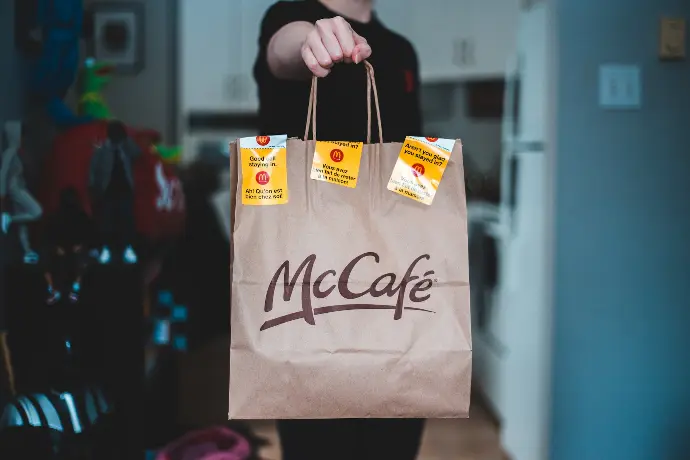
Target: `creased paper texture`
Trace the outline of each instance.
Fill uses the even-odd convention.
[[[356,186],[351,188],[311,179],[315,145],[314,141],[287,140],[287,185],[290,195],[289,202],[276,206],[249,206],[241,204],[242,178],[237,163],[237,146],[233,144],[232,214],[232,284],[229,413],[230,419],[452,417],[467,417],[469,408],[472,355],[470,320],[467,221],[461,142],[456,141],[432,204],[423,204],[386,189],[403,144],[366,144],[363,148]]]

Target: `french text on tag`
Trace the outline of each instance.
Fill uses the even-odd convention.
[[[359,142],[330,142],[318,141],[316,143],[311,172],[311,179],[328,182],[339,185],[351,188],[356,188],[363,147],[363,143]]]
[[[263,136],[240,138],[240,149],[242,173],[242,205],[279,205],[288,203],[287,165],[287,135],[277,135],[273,136]]]
[[[456,140],[422,137],[415,137],[407,136],[387,186],[388,190],[427,205],[431,205],[439,186]]]

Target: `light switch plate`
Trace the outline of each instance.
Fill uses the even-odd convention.
[[[458,38],[453,41],[453,53],[452,60],[454,65],[461,67],[475,64],[474,63],[474,44],[471,39],[465,38]]]
[[[686,58],[686,21],[682,18],[661,18],[660,46],[659,51],[661,59],[670,60],[680,60]]]
[[[606,64],[599,67],[599,103],[602,108],[625,110],[632,110],[641,108],[642,103],[641,70],[639,66],[635,65]]]

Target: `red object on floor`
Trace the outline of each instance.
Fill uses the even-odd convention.
[[[188,433],[165,448],[156,456],[156,460],[246,460],[252,452],[248,440],[231,429],[219,426]]]
[[[171,166],[164,163],[158,155],[151,150],[152,143],[159,141],[160,135],[154,130],[139,129],[128,127],[128,132],[141,149],[142,154],[133,165],[135,197],[134,211],[137,231],[150,239],[155,240],[175,237],[183,232],[186,212],[184,194],[180,182]],[[57,210],[60,192],[67,188],[74,188],[79,195],[83,208],[90,215],[92,210],[88,190],[88,180],[90,164],[95,148],[107,139],[107,121],[95,121],[90,123],[77,126],[59,134],[55,138],[52,151],[46,159],[40,196],[45,215],[49,215]]]

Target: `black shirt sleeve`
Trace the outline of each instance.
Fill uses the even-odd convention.
[[[262,79],[267,76],[271,76],[267,61],[268,46],[272,37],[284,26],[293,22],[300,21],[310,21],[301,2],[283,1],[279,1],[268,9],[263,19],[260,27],[259,42],[259,52],[255,65],[254,72],[256,80],[260,83]]]
[[[261,24],[259,43],[260,49],[266,49],[273,35],[286,25],[293,22],[307,20],[304,16],[303,8],[301,8],[299,3],[294,3],[290,1],[278,1],[267,10]]]

